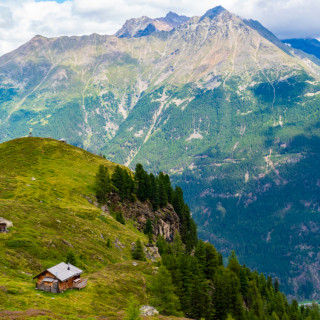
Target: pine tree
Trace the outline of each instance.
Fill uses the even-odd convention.
[[[143,261],[147,260],[146,259],[145,253],[141,242],[139,238],[136,242],[135,246],[132,252],[132,255],[133,259]]]
[[[112,178],[111,178],[113,186],[115,187],[117,192],[118,192],[122,199],[125,197],[124,178],[123,170],[120,166],[116,166],[116,167],[112,175]]]
[[[171,275],[167,269],[163,266],[159,267],[157,275],[152,282],[150,287],[152,295],[152,302],[154,306],[158,309],[161,314],[166,315],[179,315],[178,311],[180,306],[179,299],[174,293],[175,289],[173,285]]]
[[[115,211],[115,217],[116,221],[117,221],[122,224],[125,225],[125,220],[121,211],[117,211],[116,213]]]
[[[105,204],[107,200],[107,195],[111,190],[111,183],[108,172],[108,169],[106,168],[102,165],[100,165],[98,171],[98,172],[95,177],[95,182],[94,187],[96,194],[97,199],[100,204]]]
[[[219,266],[223,266],[223,257],[221,253],[222,252],[218,252],[218,264]]]
[[[162,255],[167,253],[167,243],[162,235],[157,238],[156,245],[158,248],[159,253],[162,257]]]
[[[124,319],[125,320],[141,320],[140,314],[139,303],[134,297],[135,296],[130,296],[128,303],[128,307],[126,309],[126,315]]]
[[[235,253],[234,249],[231,253],[231,254],[228,261],[228,268],[236,274],[239,275],[241,267],[235,254]]]
[[[206,247],[204,242],[200,240],[199,239],[197,246],[196,245],[194,256],[196,257],[199,267],[200,271],[204,274],[206,271],[207,262],[206,259]]]
[[[193,279],[191,289],[191,312],[190,314],[192,318],[199,319],[203,318],[207,312],[208,307],[210,302],[209,294],[208,293],[209,289],[208,284],[204,276],[204,274],[199,267],[197,262],[195,263],[193,269]]]
[[[245,268],[241,268],[239,274],[240,287],[240,291],[242,295],[246,302],[246,299],[248,291],[248,279],[247,275],[246,270]]]
[[[152,173],[149,175],[150,185],[150,200],[152,204],[153,208],[154,211],[158,210],[159,206],[159,194],[158,179],[156,179],[154,175]]]
[[[167,206],[168,202],[168,198],[166,190],[166,187],[164,183],[164,182],[162,177],[161,179],[159,175],[159,202],[160,208]]]
[[[66,262],[72,264],[72,265],[76,265],[77,262],[76,257],[73,251],[72,250],[68,250],[66,258]]]
[[[123,178],[123,182],[124,184],[123,189],[123,193],[124,197],[130,200],[130,201],[134,201],[134,182],[131,176],[127,171],[128,170],[123,170],[123,174],[122,172]]]
[[[274,281],[274,290],[276,294],[279,290],[280,285],[279,282],[278,278],[277,277]]]
[[[135,174],[136,192],[138,199],[142,201],[146,201],[150,196],[150,190],[151,192],[149,176],[143,168],[142,164],[138,163],[136,166]]]
[[[205,270],[207,279],[208,279],[212,280],[215,272],[218,266],[218,255],[217,251],[213,245],[209,243],[205,243],[206,255],[206,268]]]
[[[183,242],[182,241],[179,233],[177,232],[176,231],[172,245],[172,249],[175,256],[179,256],[183,254],[184,252]]]
[[[145,229],[144,227],[144,232],[146,235],[153,234],[153,229],[152,222],[150,218],[148,218],[146,222]]]
[[[171,184],[170,178],[168,174],[165,174],[163,180],[165,185],[168,201],[171,205],[173,201],[173,190]]]
[[[173,206],[175,211],[181,219],[182,216],[183,206],[184,208],[183,192],[181,188],[177,186],[176,185],[173,195]]]
[[[183,311],[187,314],[191,314],[192,304],[191,299],[192,293],[193,277],[194,279],[193,271],[193,267],[196,262],[195,258],[187,254],[180,254],[177,260],[177,267],[173,271],[173,275],[174,284],[177,288],[177,293],[180,299],[181,306]]]

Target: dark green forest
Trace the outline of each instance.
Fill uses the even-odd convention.
[[[173,243],[168,243],[163,237],[159,236],[156,242],[161,258],[156,276],[149,285],[152,302],[163,315],[187,316],[193,319],[218,320],[281,320],[320,319],[320,312],[316,304],[309,307],[299,306],[295,299],[290,304],[286,297],[280,290],[280,285],[279,281],[249,268],[239,263],[234,251],[230,255],[225,267],[222,254],[210,243],[201,241],[197,237],[196,226],[191,216],[188,205],[184,201],[182,189],[177,186],[173,189],[168,175],[161,172],[157,175],[148,174],[141,164],[137,164],[134,174],[118,166],[110,177],[107,167],[101,165],[96,176],[95,188],[98,201],[102,204],[107,202],[109,192],[117,192],[122,200],[150,202],[154,210],[164,207],[171,204],[180,218],[180,234],[176,233]],[[133,257],[138,260],[146,260],[139,240],[133,253]],[[146,234],[152,232],[152,225],[149,220],[144,230]]]

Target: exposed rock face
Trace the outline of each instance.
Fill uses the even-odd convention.
[[[172,205],[168,204],[167,207],[160,209],[156,211],[153,211],[152,207],[148,201],[144,203],[140,201],[131,202],[127,201],[120,201],[120,197],[116,194],[112,194],[108,203],[108,206],[103,207],[105,212],[109,212],[109,208],[112,206],[114,211],[121,211],[124,216],[129,219],[136,221],[138,224],[138,229],[142,231],[144,230],[147,220],[151,219],[153,227],[154,233],[156,236],[160,235],[164,237],[167,241],[173,241],[175,233],[179,232],[180,220],[177,214],[173,209]]]
[[[147,259],[148,259],[154,262],[160,259],[161,257],[158,250],[158,247],[154,246],[148,246],[146,247],[145,248],[145,252]]]
[[[164,31],[169,31],[185,22],[189,20],[189,18],[185,16],[180,16],[173,12],[169,12],[165,17],[160,18],[152,19],[148,17],[144,16],[140,18],[134,18],[126,21],[122,28],[114,35],[118,37],[123,38],[140,37],[147,36],[155,32]]]
[[[158,250],[158,247],[152,244],[151,244],[144,246],[144,252],[146,256],[147,259],[152,261],[153,262],[157,261],[157,260],[161,259],[161,257]],[[136,243],[134,242],[132,243],[131,244],[131,250],[133,251],[135,249]],[[133,265],[136,266],[137,266],[137,262],[134,262]]]

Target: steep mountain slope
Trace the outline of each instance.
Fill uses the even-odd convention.
[[[0,319],[25,319],[40,316],[56,319],[75,319],[82,318],[99,319],[106,316],[111,319],[121,319],[130,293],[138,297],[143,304],[148,302],[145,283],[152,278],[153,267],[150,262],[138,262],[136,267],[132,265],[131,254],[132,242],[139,238],[146,243],[147,238],[134,227],[133,221],[128,220],[125,226],[89,202],[85,197],[91,194],[95,174],[100,164],[106,165],[111,173],[116,164],[77,148],[51,139],[31,138],[23,138],[0,144],[0,216],[12,221],[13,226],[7,234],[0,233]],[[43,270],[65,260],[69,251],[74,253],[77,266],[85,271],[84,277],[89,279],[86,290],[68,292],[60,296],[34,290],[35,283],[31,278]],[[112,247],[106,246],[109,238]]]
[[[0,140],[26,135],[31,129],[35,135],[67,138],[72,144],[82,146],[96,152],[101,151],[109,158],[120,163],[131,165],[141,161],[148,170],[163,170],[175,175],[175,181],[183,186],[203,237],[210,240],[226,253],[233,247],[248,266],[277,275],[288,292],[298,297],[317,298],[320,286],[317,281],[318,264],[317,231],[320,226],[316,213],[319,207],[318,188],[320,177],[317,164],[317,142],[319,138],[319,66],[306,56],[300,57],[257,22],[244,20],[219,7],[211,10],[201,17],[195,17],[167,32],[153,32],[146,36],[130,34],[129,38],[95,35],[80,37],[65,37],[49,39],[38,36],[15,51],[0,58]],[[304,266],[310,266],[310,270],[305,271]]]
[[[125,309],[133,294],[140,303],[153,303],[165,316],[143,317],[143,319],[186,319],[172,316],[185,315],[192,319],[225,320],[231,317],[238,320],[255,319],[316,319],[320,316],[317,304],[308,308],[300,307],[295,300],[290,305],[286,298],[279,290],[279,283],[271,278],[240,265],[234,253],[230,255],[227,266],[223,265],[222,255],[209,243],[197,241],[195,233],[193,247],[184,246],[184,235],[192,223],[188,208],[184,202],[181,189],[172,190],[169,178],[161,173],[157,178],[146,173],[140,164],[135,171],[133,193],[124,195],[121,191],[129,179],[118,180],[120,176],[129,177],[127,168],[120,168],[102,158],[80,149],[52,139],[36,138],[22,138],[0,144],[0,191],[1,215],[12,222],[8,233],[0,233],[0,319],[57,319],[81,320],[124,319]],[[114,220],[106,211],[114,211],[131,205],[130,217],[134,219],[138,209],[143,216],[151,200],[141,200],[149,191],[158,189],[151,182],[152,177],[158,184],[159,200],[163,200],[166,193],[169,204],[159,203],[160,209],[153,211],[152,226],[159,218],[156,213],[161,210],[163,216],[169,208],[173,208],[180,219],[181,229],[170,244],[162,237],[157,237],[157,247],[148,245],[144,251],[156,253],[157,261],[132,261],[130,253],[133,239],[146,240],[144,235],[137,231],[134,226],[138,221],[127,219],[125,225]],[[82,290],[70,290],[57,294],[36,290],[31,277],[71,255],[72,262],[85,271],[82,277],[88,278],[88,285]],[[99,207],[93,203],[92,184],[97,193],[99,182],[112,187],[105,194],[108,203]],[[112,175],[111,181],[105,174],[105,166]],[[99,172],[93,180],[93,173],[99,165]],[[139,312],[136,306],[133,313]]]

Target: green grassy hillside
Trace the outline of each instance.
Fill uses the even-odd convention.
[[[75,319],[79,316],[99,318],[104,315],[110,318],[121,319],[130,293],[134,293],[142,303],[147,303],[146,283],[152,272],[152,264],[145,262],[133,267],[130,253],[131,243],[138,238],[146,242],[145,236],[137,231],[129,220],[124,226],[87,201],[84,195],[91,195],[95,172],[102,163],[112,171],[115,164],[83,150],[52,139],[31,138],[15,139],[0,145],[0,216],[14,223],[8,234],[0,234],[0,319],[34,318],[45,319]],[[78,266],[84,270],[84,277],[89,278],[88,286],[82,291],[71,291],[58,295],[41,292],[34,289],[35,285],[31,278],[43,269],[65,260],[69,250],[75,254]],[[109,249],[105,241],[110,238],[112,245]]]

